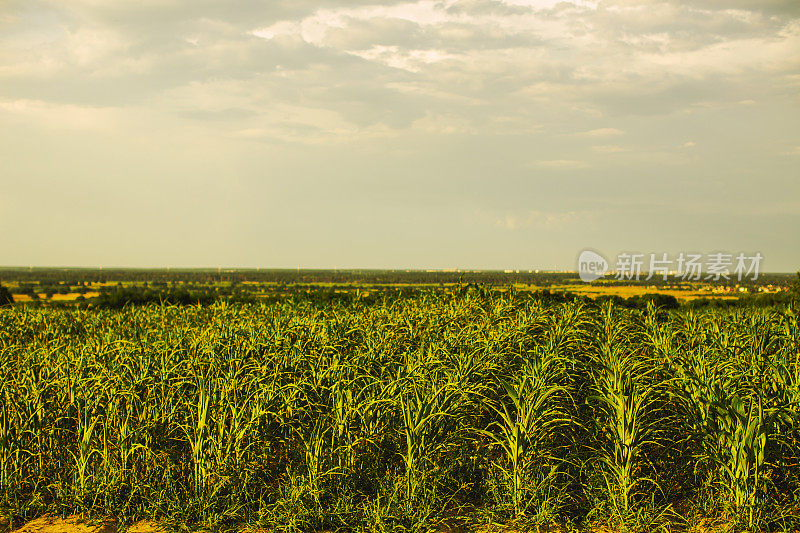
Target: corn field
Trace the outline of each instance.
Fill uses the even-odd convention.
[[[47,512],[157,519],[214,526],[243,523],[286,531],[426,531],[466,524],[503,523],[522,530],[550,524],[579,529],[601,524],[623,531],[675,530],[702,516],[732,524],[739,530],[785,531],[800,528],[800,330],[796,308],[692,311],[632,310],[586,302],[553,303],[509,292],[463,291],[459,294],[430,293],[369,304],[358,299],[321,305],[296,301],[240,305],[128,307],[120,311],[14,308],[0,309],[0,512],[27,519]]]

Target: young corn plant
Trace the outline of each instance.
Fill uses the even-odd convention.
[[[716,438],[710,445],[715,451],[715,457],[721,470],[723,485],[729,487],[733,502],[735,512],[744,515],[748,528],[752,528],[758,524],[763,503],[761,499],[764,482],[765,453],[771,416],[765,413],[760,399],[750,399],[748,409],[745,402],[738,395],[734,395],[729,402],[716,404],[717,416]]]
[[[76,483],[75,492],[77,501],[86,506],[88,498],[88,486],[90,475],[90,466],[93,455],[99,455],[100,451],[93,447],[94,430],[100,419],[88,400],[80,400],[77,407],[77,453],[70,451],[75,464],[76,474],[75,478]]]
[[[4,380],[0,387],[0,490],[6,493],[12,488],[14,480],[14,451],[18,446],[18,430],[15,418],[16,412],[14,403],[12,397],[9,393],[10,383]]]
[[[403,420],[403,431],[406,443],[406,449],[403,455],[406,476],[405,497],[407,517],[418,515],[414,506],[418,503],[418,497],[423,486],[426,470],[432,454],[439,448],[448,436],[447,429],[451,427],[450,420],[455,417],[461,393],[450,381],[437,386],[424,384],[420,378],[413,375],[406,377],[407,383],[406,390],[402,391],[399,399]]]
[[[492,407],[500,418],[491,425],[499,429],[499,434],[486,432],[504,451],[508,467],[499,466],[508,480],[514,517],[524,515],[532,501],[540,496],[530,482],[534,462],[541,464],[554,458],[546,456],[542,448],[550,433],[570,420],[559,403],[567,399],[567,388],[556,381],[560,359],[540,350],[535,355],[536,363],[528,366],[514,382],[502,381],[506,395],[500,402],[500,407]],[[556,469],[552,469],[544,474],[549,482]]]
[[[326,472],[324,469],[324,458],[323,454],[326,442],[326,434],[328,431],[325,421],[322,417],[318,417],[314,422],[308,435],[304,436],[303,441],[305,451],[306,469],[305,481],[307,482],[308,489],[317,505],[319,505],[320,493],[320,482]]]
[[[610,305],[605,305],[598,331],[600,344],[591,361],[593,393],[586,399],[595,409],[595,422],[599,427],[600,441],[597,450],[606,469],[602,472],[610,500],[614,518],[623,523],[631,517],[638,488],[641,484],[647,482],[656,483],[642,473],[645,447],[656,443],[659,427],[659,411],[657,407],[660,396],[660,384],[653,378],[658,367],[642,355],[634,352],[624,317],[614,315]]]
[[[208,492],[210,480],[213,474],[212,437],[211,429],[212,420],[211,405],[213,393],[211,389],[212,385],[207,376],[200,374],[195,377],[197,393],[196,403],[188,421],[180,426],[189,442],[191,452],[194,496],[199,500],[203,500]]]
[[[250,388],[244,381],[228,378],[224,383],[220,396],[220,408],[215,419],[215,429],[213,437],[213,447],[216,464],[236,468],[241,466],[247,448],[246,439],[252,427],[263,413],[258,407],[262,404],[261,399],[268,390],[262,390],[258,388]]]
[[[45,399],[48,387],[48,373],[45,369],[43,376],[43,365],[39,363],[25,367],[19,383],[21,404],[19,405],[23,430],[31,444],[28,453],[34,455],[35,470],[41,476],[44,468],[44,457],[43,450],[46,438],[44,433],[46,428],[47,412],[45,406]],[[22,473],[21,467],[18,473]]]
[[[787,461],[791,461],[790,457],[800,457],[800,350],[794,354],[788,351],[783,357],[774,363],[765,380],[765,399],[768,403],[768,410],[774,410],[775,416],[774,437],[784,452],[778,459],[779,463],[788,464]]]
[[[711,474],[729,500],[735,519],[750,528],[757,527],[761,520],[764,502],[766,453],[775,421],[790,406],[782,402],[779,407],[765,408],[765,383],[772,375],[771,386],[777,390],[783,390],[780,368],[768,362],[750,386],[745,383],[747,376],[736,373],[737,357],[743,357],[743,342],[730,327],[726,328],[720,320],[713,320],[704,334],[711,340],[711,347],[699,346],[686,350],[670,362],[673,369],[673,395],[677,398],[695,439],[702,445],[705,460],[711,467]],[[773,342],[762,335],[757,338],[763,350]],[[749,365],[741,365],[749,371]],[[764,360],[761,353],[757,358]]]
[[[337,457],[338,467],[343,471],[352,467],[354,458],[354,450],[355,436],[352,425],[358,412],[359,406],[351,388],[342,381],[336,381],[333,386],[333,408],[335,430],[333,434],[333,446],[337,451]]]

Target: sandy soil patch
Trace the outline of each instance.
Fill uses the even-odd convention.
[[[116,523],[112,521],[84,520],[74,517],[63,518],[49,515],[46,515],[29,522],[20,528],[14,530],[14,533],[116,533],[118,530]]]
[[[64,518],[51,515],[47,515],[34,520],[15,530],[11,533],[132,533],[167,533],[169,529],[161,527],[158,523],[148,520],[142,520],[126,528],[120,525],[112,519],[104,520],[87,520],[72,516]]]

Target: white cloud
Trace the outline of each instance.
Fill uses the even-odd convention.
[[[592,147],[592,150],[599,153],[616,153],[628,151],[629,149],[615,145],[598,145]]]
[[[543,160],[537,161],[537,165],[541,167],[555,169],[581,169],[588,168],[589,164],[583,161],[575,160],[559,159],[557,160]]]
[[[439,50],[402,50],[396,46],[374,46],[368,50],[354,51],[347,51],[347,53],[367,60],[380,62],[390,67],[409,71],[414,73],[419,72],[424,66],[450,59],[456,59],[458,56]]]
[[[100,3],[81,3],[79,8],[60,7],[47,16],[24,21],[29,30],[9,33],[0,52],[0,86],[6,98],[28,98],[33,87],[40,99],[79,104],[101,98],[106,103],[155,100],[166,102],[161,95],[196,84],[224,80],[248,94],[251,108],[277,101],[341,113],[347,120],[364,126],[384,122],[391,127],[407,127],[447,102],[446,115],[458,115],[474,129],[496,131],[496,117],[526,116],[552,115],[579,137],[608,137],[624,135],[623,129],[611,126],[586,128],[587,119],[624,114],[668,114],[677,109],[694,109],[698,104],[712,107],[722,101],[745,102],[772,90],[784,95],[800,84],[792,75],[800,64],[800,21],[749,9],[716,9],[672,3],[529,0],[414,0],[395,2],[323,2],[305,7],[267,10],[251,7],[252,15],[200,5],[207,13],[188,15],[191,6],[175,0],[166,5],[129,3],[111,10]],[[717,83],[724,90],[708,93],[699,88],[721,76],[737,76],[737,84]],[[509,133],[530,131],[528,119],[504,123]],[[360,94],[359,102],[341,102],[349,94]],[[773,81],[764,89],[765,75]]]
[[[623,135],[625,132],[619,129],[615,128],[605,127],[577,133],[574,135],[585,137],[606,137]]]
[[[55,104],[39,100],[18,99],[7,101],[0,100],[0,113],[5,115],[4,122],[8,125],[34,125],[41,128],[51,130],[108,130],[118,123],[120,116],[119,110],[112,107],[81,106],[69,104]]]
[[[551,230],[562,230],[570,226],[584,223],[590,218],[592,213],[588,212],[569,211],[561,212],[551,212],[535,210],[531,210],[526,212],[509,212],[495,218],[493,226],[513,231],[516,230],[530,228],[537,228]]]

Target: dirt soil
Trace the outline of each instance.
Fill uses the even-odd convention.
[[[88,520],[73,516],[64,518],[51,515],[46,515],[10,531],[13,533],[170,533],[171,529],[160,526],[156,521],[142,520],[126,528],[112,519],[104,520]],[[681,531],[688,533],[732,533],[732,528],[728,525],[713,524],[705,521],[701,522]],[[518,530],[488,525],[470,529],[475,533],[519,533]],[[564,533],[566,530],[556,525],[539,527],[536,533]],[[612,530],[601,526],[591,528],[591,533],[617,533]],[[464,533],[470,530],[461,528],[451,529],[445,528],[440,530],[441,533]],[[0,533],[5,533],[9,531],[8,522],[0,518]],[[241,533],[267,533],[267,530],[244,528]],[[201,530],[192,533],[208,533]]]
[[[74,516],[65,518],[46,515],[26,524],[18,529],[14,529],[12,533],[129,533],[167,533],[167,529],[162,528],[156,523],[152,521],[142,520],[126,528],[120,526],[114,520],[85,520]]]

